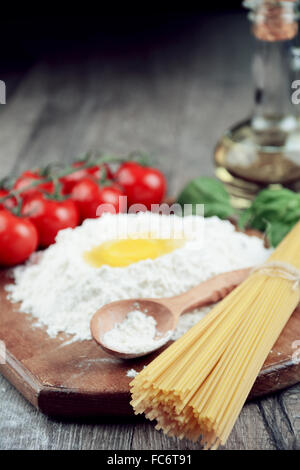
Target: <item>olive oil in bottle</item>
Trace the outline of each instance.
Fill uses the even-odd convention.
[[[249,206],[252,200],[261,189],[272,186],[284,186],[296,190],[300,188],[300,106],[292,102],[292,84],[300,74],[300,48],[296,44],[296,37],[298,29],[297,16],[297,2],[293,1],[280,2],[276,0],[249,0],[243,3],[252,11],[249,16],[253,23],[253,30],[257,43],[257,48],[253,64],[255,83],[256,87],[254,109],[250,117],[239,123],[226,131],[217,144],[215,154],[216,175],[226,186],[231,196],[233,205],[237,208],[244,208]]]

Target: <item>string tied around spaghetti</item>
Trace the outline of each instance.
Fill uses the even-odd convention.
[[[294,266],[288,263],[277,261],[269,262],[255,268],[250,272],[255,273],[259,273],[264,274],[271,277],[279,277],[286,280],[293,282],[293,290],[300,289],[300,270]]]

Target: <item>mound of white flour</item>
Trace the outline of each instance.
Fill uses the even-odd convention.
[[[57,243],[41,253],[38,258],[35,254],[25,266],[18,267],[13,270],[15,283],[8,287],[10,299],[14,302],[21,301],[21,311],[33,315],[37,320],[36,324],[45,326],[49,335],[54,337],[61,332],[73,335],[72,340],[84,340],[90,338],[90,320],[95,311],[105,304],[117,300],[132,298],[168,297],[179,294],[216,274],[263,263],[269,255],[270,251],[264,248],[263,243],[260,239],[236,232],[230,222],[222,221],[216,217],[205,219],[191,216],[186,218],[186,224],[199,224],[199,238],[186,241],[183,247],[158,258],[143,260],[122,268],[113,268],[108,266],[92,267],[83,260],[83,253],[107,240],[111,240],[117,237],[118,224],[127,222],[129,234],[144,233],[150,213],[142,213],[137,215],[105,215],[98,219],[87,220],[80,228],[63,230],[58,234]],[[167,227],[170,221],[170,216],[160,216],[159,221]],[[181,224],[181,218],[172,215],[174,223]]]

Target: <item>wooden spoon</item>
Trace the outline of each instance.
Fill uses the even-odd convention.
[[[90,326],[92,335],[98,344],[108,353],[118,357],[128,359],[142,356],[150,353],[158,349],[170,339],[171,334],[175,329],[180,315],[185,312],[212,303],[214,303],[222,299],[249,276],[251,268],[248,268],[229,272],[218,275],[206,281],[184,293],[174,297],[158,299],[132,299],[113,302],[104,306],[97,311],[92,318]],[[153,317],[156,322],[156,327],[157,335],[155,339],[160,341],[159,345],[150,350],[140,353],[129,353],[125,351],[109,349],[104,342],[104,335],[114,327],[118,323],[124,321],[128,313],[133,310],[138,310]],[[165,335],[165,341],[162,345],[161,340]]]

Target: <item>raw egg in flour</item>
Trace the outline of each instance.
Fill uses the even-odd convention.
[[[100,267],[103,265],[107,265],[113,267],[125,267],[142,260],[150,259],[154,259],[171,252],[174,250],[183,246],[185,241],[182,239],[167,239],[151,238],[150,236],[143,238],[130,238],[118,240],[106,241],[99,245],[84,253],[84,258],[87,263],[94,267]]]

